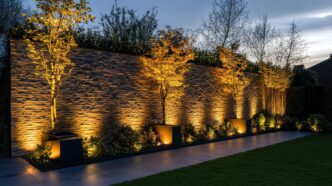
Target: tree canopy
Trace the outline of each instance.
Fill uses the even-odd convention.
[[[152,45],[151,52],[146,57],[142,57],[141,60],[144,66],[143,72],[146,77],[150,78],[159,83],[160,87],[161,102],[163,109],[163,124],[165,124],[165,102],[167,97],[169,93],[169,89],[183,86],[184,75],[189,69],[187,62],[194,58],[194,52],[192,47],[190,38],[185,36],[184,35],[182,29],[174,29],[168,28],[167,30],[159,31],[158,36],[151,41]],[[180,94],[175,96],[181,96]]]

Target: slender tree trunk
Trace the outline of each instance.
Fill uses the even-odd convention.
[[[162,124],[165,125],[166,125],[166,102],[167,92],[167,88],[165,84],[163,83],[161,83],[160,90],[161,99],[162,111]]]
[[[234,95],[230,96],[232,97],[233,105],[233,113],[235,117],[235,119],[239,119],[237,117],[237,101],[235,96]]]
[[[166,123],[166,100],[164,96],[162,96],[162,124],[165,125]]]
[[[56,96],[55,89],[54,87],[56,86],[52,86],[51,91],[51,129],[53,130],[55,129],[55,125],[57,117],[57,114],[56,109],[57,111]]]

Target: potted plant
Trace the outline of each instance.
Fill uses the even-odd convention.
[[[181,143],[181,127],[173,124],[168,124],[166,121],[166,101],[169,96],[171,89],[183,87],[184,75],[189,69],[187,62],[194,58],[194,52],[192,48],[191,41],[189,37],[184,36],[182,29],[172,29],[168,26],[166,30],[159,31],[157,36],[151,41],[152,45],[151,52],[145,56],[141,58],[141,60],[144,66],[143,72],[145,76],[152,79],[159,84],[160,96],[162,111],[162,123],[154,126],[159,137],[164,144],[176,144]],[[175,97],[179,98],[183,95],[181,91],[174,91],[173,93]]]
[[[50,88],[50,93],[51,97],[50,106],[51,110],[50,114],[51,122],[51,130],[47,132],[43,138],[43,143],[51,145],[52,152],[54,158],[60,158],[69,157],[76,152],[73,148],[82,149],[82,139],[76,137],[78,136],[67,131],[57,131],[55,126],[57,121],[57,100],[63,80],[69,77],[74,66],[74,63],[69,59],[68,55],[72,48],[76,46],[73,33],[81,23],[86,23],[89,21],[93,21],[94,17],[90,14],[91,10],[88,6],[88,2],[82,0],[77,3],[73,0],[63,1],[57,0],[53,1],[41,0],[36,0],[38,11],[35,11],[32,15],[27,18],[28,25],[32,25],[26,30],[25,40],[27,44],[28,56],[34,65],[36,74],[46,80]],[[72,151],[70,153],[66,151]]]

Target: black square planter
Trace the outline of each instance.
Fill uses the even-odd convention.
[[[182,139],[181,128],[180,126],[166,125],[154,125],[154,127],[159,137],[163,144],[168,145],[179,145],[182,143]]]
[[[229,121],[233,126],[233,127],[237,128],[239,133],[243,135],[245,134],[246,135],[251,135],[252,133],[252,129],[251,120],[241,119],[227,119],[227,121]]]
[[[60,162],[64,164],[74,164],[83,161],[83,145],[82,138],[78,137],[71,137],[73,138],[68,138],[60,140]]]
[[[83,158],[83,141],[81,137],[72,133],[60,131],[52,131],[44,136],[44,145],[50,146],[51,148],[51,158],[54,159],[59,159],[60,162],[64,164],[76,164],[82,162]]]

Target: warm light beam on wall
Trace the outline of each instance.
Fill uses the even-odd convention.
[[[240,94],[242,95],[238,95],[236,98],[236,103],[237,101],[236,108],[236,117],[237,119],[241,119],[244,118],[244,113],[243,115],[244,107],[244,94]]]
[[[226,118],[227,112],[229,106],[228,99],[224,99],[228,97],[221,96],[223,97],[217,96],[213,98],[213,100],[211,116],[213,119],[214,120],[223,123]]]
[[[129,125],[135,130],[139,130],[142,125],[144,124],[144,120],[146,116],[147,111],[144,109],[138,107],[137,105],[138,104],[134,102],[127,108],[120,108],[119,111],[119,120],[121,125]]]
[[[42,142],[42,139],[43,131],[47,131],[47,126],[48,120],[45,120],[47,114],[47,116],[49,116],[47,112],[46,113],[46,114],[42,112],[36,112],[43,110],[39,104],[38,103],[37,105],[35,101],[26,101],[22,104],[26,106],[22,108],[22,107],[18,108],[13,105],[12,108],[16,110],[16,112],[12,112],[12,114],[17,114],[21,116],[15,117],[19,119],[14,123],[16,124],[14,132],[16,137],[15,142],[16,140],[20,147],[21,148],[26,152],[30,152],[36,149],[38,144],[39,146]],[[33,116],[36,118],[34,121],[26,120]],[[34,112],[30,112],[34,110],[36,111]]]
[[[90,110],[89,112],[82,110],[73,111],[75,112],[73,120],[76,128],[78,128],[79,134],[82,138],[86,138],[99,136],[101,131],[102,121],[101,115],[97,113],[100,113],[100,111],[94,110]]]
[[[254,97],[251,97],[249,101],[250,103],[250,118],[253,118],[254,115],[257,114],[258,99],[257,96],[252,96]]]
[[[192,124],[197,130],[199,130],[201,129],[203,125],[204,113],[204,107],[202,102],[200,100],[198,103],[198,101],[195,103],[193,103],[193,107],[188,111],[188,122]]]

